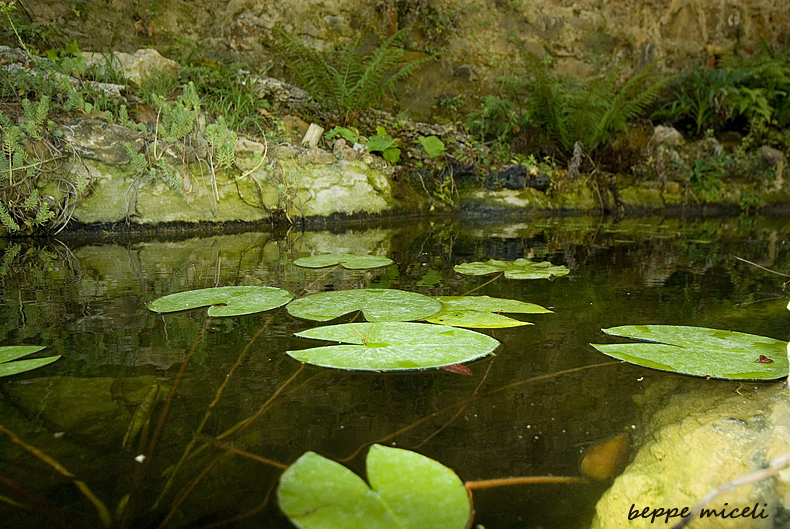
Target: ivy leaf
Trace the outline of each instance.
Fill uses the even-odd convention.
[[[331,345],[307,349],[287,351],[288,355],[303,362],[324,367],[368,371],[396,371],[435,368],[471,361],[491,353],[498,347],[499,342],[490,336],[466,329],[431,324],[407,322],[383,322],[379,323],[350,323],[309,329],[295,334],[300,337],[339,342],[346,345]]]
[[[590,344],[602,353],[627,362],[646,367],[695,376],[742,380],[774,380],[788,376],[787,342],[767,337],[737,332],[699,327],[663,325],[632,325],[602,329],[607,334],[641,340],[641,343],[611,344]]]
[[[454,269],[459,273],[467,275],[482,275],[499,272],[504,272],[505,277],[511,279],[548,279],[566,275],[570,272],[567,267],[560,265],[552,265],[549,261],[539,262],[534,262],[521,258],[514,261],[501,261],[492,259],[482,262],[463,263],[455,266]]]
[[[8,376],[25,372],[47,365],[59,359],[60,355],[42,358],[23,360],[17,360],[17,359],[37,352],[45,348],[44,346],[2,346],[0,349],[0,377]]]
[[[350,290],[326,292],[311,295],[293,301],[287,307],[288,312],[296,317],[317,321],[327,321],[349,313],[361,310],[368,321],[403,321],[424,319],[438,312],[441,308],[441,303],[434,298],[420,294],[393,289],[354,289]]]
[[[539,305],[509,299],[497,298],[486,296],[445,296],[437,298],[442,302],[442,310],[436,314],[426,319],[428,322],[451,326],[481,328],[503,328],[527,325],[532,323],[515,319],[499,314],[500,312],[529,314],[550,313],[553,312]]]
[[[293,524],[302,529],[465,529],[472,514],[468,493],[459,477],[450,469],[434,460],[408,450],[373,445],[368,453],[366,463],[369,485],[361,478],[343,466],[312,452],[305,453],[283,473],[278,490],[279,506]]]
[[[156,299],[148,305],[149,309],[155,312],[163,313],[180,311],[209,306],[208,315],[214,317],[239,316],[273,309],[288,303],[293,297],[289,292],[275,287],[257,286],[229,286],[202,289],[187,291],[169,295]]]
[[[390,259],[385,257],[369,255],[343,254],[325,254],[315,256],[299,258],[294,261],[294,264],[301,267],[314,268],[320,268],[337,265],[340,265],[348,269],[366,269],[386,266],[394,262]]]

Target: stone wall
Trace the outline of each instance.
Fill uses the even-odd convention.
[[[163,2],[155,0],[97,2],[88,0],[77,17],[72,1],[30,0],[26,3],[35,21],[52,24],[77,40],[83,50],[132,52],[150,46],[176,59],[191,45],[199,44],[201,54],[243,61],[255,67],[272,67],[273,75],[284,69],[271,50],[275,25],[318,48],[358,39],[372,46],[372,37],[389,33],[401,25],[415,24],[410,46],[416,55],[431,51],[435,56],[412,81],[416,93],[401,103],[416,110],[415,118],[427,119],[430,107],[442,96],[486,94],[496,89],[498,75],[517,75],[521,66],[515,42],[540,55],[550,53],[561,71],[584,76],[629,58],[636,65],[654,62],[660,68],[675,72],[730,48],[747,57],[759,48],[761,40],[778,47],[790,43],[790,3],[783,0],[599,0],[595,1],[545,0],[319,0],[292,0],[277,3],[254,0]]]

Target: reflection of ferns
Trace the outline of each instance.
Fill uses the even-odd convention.
[[[613,134],[624,129],[628,121],[638,118],[656,98],[668,79],[656,79],[656,74],[647,68],[633,76],[619,89],[615,88],[619,70],[613,69],[597,79],[586,80],[571,78],[560,79],[549,67],[549,63],[528,52],[523,52],[524,56],[533,75],[523,86],[530,124],[545,129],[549,137],[555,140],[566,154],[570,154],[576,141],[580,141],[587,152],[593,152],[601,148]]]
[[[403,43],[411,28],[406,27],[400,30],[385,40],[368,57],[363,57],[358,50],[359,40],[353,45],[339,48],[331,53],[321,53],[303,44],[280,30],[277,31],[281,39],[280,52],[289,67],[301,84],[313,97],[336,113],[343,122],[351,122],[359,110],[368,108],[385,94],[393,89],[395,83],[410,76],[425,60],[415,61],[396,69],[404,54]]]

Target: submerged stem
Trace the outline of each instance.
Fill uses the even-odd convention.
[[[55,460],[37,448],[25,442],[14,433],[0,424],[0,432],[5,433],[13,443],[19,446],[49,466],[57,472],[71,481],[94,506],[100,519],[104,527],[109,527],[111,523],[111,517],[107,508],[102,501],[98,499],[86,484],[82,481],[75,479],[77,477]]]
[[[521,477],[514,477],[483,480],[469,481],[465,482],[465,487],[469,490],[476,490],[507,486],[530,484],[571,484],[569,483],[579,484],[590,483],[585,478],[577,477],[555,476],[523,476]]]

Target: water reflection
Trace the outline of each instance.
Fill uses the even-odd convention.
[[[308,449],[335,459],[348,459],[374,441],[415,449],[453,468],[465,480],[524,475],[578,475],[579,454],[592,443],[628,431],[638,443],[642,429],[633,397],[670,375],[612,362],[586,344],[601,341],[600,328],[632,323],[658,323],[710,326],[786,339],[786,300],[782,300],[784,279],[738,258],[781,272],[788,271],[790,228],[786,222],[767,219],[694,222],[677,219],[638,219],[614,223],[585,218],[554,218],[504,225],[438,220],[405,226],[288,233],[280,237],[266,232],[166,240],[23,242],[1,243],[0,345],[39,344],[64,357],[50,367],[0,380],[0,424],[51,456],[90,487],[114,515],[117,527],[155,527],[173,511],[171,527],[203,527],[245,515],[234,527],[288,527],[270,495],[280,469],[227,451],[228,447],[287,465]],[[496,355],[470,364],[472,377],[441,371],[387,374],[341,372],[300,365],[283,352],[311,346],[292,334],[315,325],[281,311],[206,322],[204,310],[157,316],[145,306],[159,296],[184,290],[227,285],[270,285],[297,294],[354,288],[396,288],[432,295],[482,294],[521,300],[551,308],[555,314],[528,316],[535,325],[487,331],[503,344]],[[0,494],[29,508],[0,501],[0,516],[9,527],[42,527],[62,519],[68,527],[96,526],[96,512],[74,485],[7,437],[0,437]],[[585,527],[604,485],[543,485],[475,492],[476,522],[489,527]],[[461,276],[451,269],[456,263],[493,258],[510,260],[524,257],[568,265],[572,275],[552,281],[517,281]],[[347,253],[386,255],[396,261],[391,267],[367,271],[302,269],[291,264],[296,258],[317,253]],[[128,450],[121,447],[137,408],[154,383],[160,388],[149,424]],[[194,438],[195,445],[171,487],[165,491],[169,471]],[[144,476],[137,458],[157,434],[159,438]],[[52,507],[53,519],[34,508],[39,500]],[[346,464],[361,473],[363,457],[353,457]],[[167,407],[169,413],[158,434],[158,416]],[[188,487],[209,467],[193,491]]]

